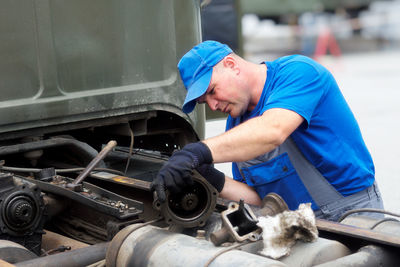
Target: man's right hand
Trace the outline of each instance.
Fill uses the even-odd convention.
[[[166,189],[167,189],[174,193],[180,192],[183,187],[193,184],[193,181],[191,177],[193,169],[194,169],[203,164],[207,164],[212,163],[212,156],[208,146],[201,142],[196,143],[188,144],[181,150],[174,153],[161,169],[154,180],[151,185],[151,190],[156,191],[159,202],[165,202],[166,198]]]

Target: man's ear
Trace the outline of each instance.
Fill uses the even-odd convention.
[[[229,68],[235,71],[235,73],[239,74],[240,72],[240,71],[237,60],[232,56],[230,54],[223,59],[223,65],[225,68]]]

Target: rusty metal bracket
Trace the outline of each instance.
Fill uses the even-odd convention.
[[[388,246],[400,247],[400,238],[397,236],[384,233],[377,232],[369,229],[365,229],[358,227],[344,224],[325,220],[321,219],[316,220],[317,227],[320,232],[327,233],[337,236],[344,236],[358,240],[365,240],[377,244],[390,245]]]
[[[222,212],[221,215],[223,226],[221,229],[211,234],[210,237],[211,241],[217,246],[225,242],[234,242],[232,241],[242,242],[246,240],[255,241],[260,238],[261,230],[257,225],[258,220],[255,214],[249,205],[245,204],[243,200],[240,200],[239,204],[234,202],[229,203],[228,209]],[[272,216],[282,212],[288,210],[288,206],[282,198],[277,194],[271,193],[264,197],[262,207],[254,207],[257,215],[260,216]]]
[[[238,203],[232,202],[228,205],[228,209],[222,212],[221,215],[223,226],[221,229],[211,234],[210,238],[214,245],[218,246],[225,242],[232,241],[242,242],[246,240],[255,241],[260,238],[261,229],[257,225],[258,221],[257,218],[249,206],[242,200]]]

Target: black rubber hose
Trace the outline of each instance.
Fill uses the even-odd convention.
[[[63,146],[69,146],[77,149],[78,153],[82,156],[89,162],[98,154],[98,151],[86,143],[74,139],[59,137],[54,137],[54,138],[32,142],[6,146],[0,146],[0,157],[7,155],[27,152],[35,150],[39,150],[56,147]],[[98,165],[98,167],[105,168],[106,166],[103,160]]]

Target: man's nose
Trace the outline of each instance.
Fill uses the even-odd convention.
[[[214,99],[209,99],[208,98],[207,103],[209,107],[212,111],[216,111],[218,108],[218,101]]]

